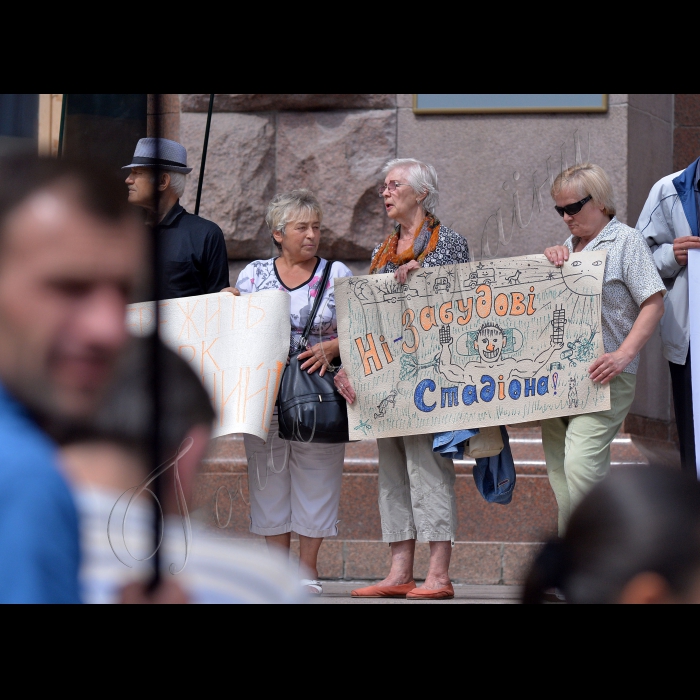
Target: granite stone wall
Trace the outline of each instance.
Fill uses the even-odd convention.
[[[607,113],[564,114],[415,115],[412,94],[318,95],[216,94],[200,214],[217,222],[225,232],[233,284],[240,269],[250,260],[275,253],[264,220],[265,207],[275,193],[298,187],[310,187],[320,197],[324,210],[321,254],[344,260],[356,274],[366,274],[372,249],[391,228],[375,191],[383,164],[393,157],[416,157],[434,165],[438,171],[441,201],[437,212],[442,222],[467,238],[474,259],[538,253],[568,237],[568,230],[554,211],[549,191],[552,180],[563,168],[588,159],[604,167],[613,182],[619,219],[634,226],[652,184],[674,168],[684,167],[700,152],[699,96],[610,94]],[[660,355],[659,339],[655,337],[644,351],[633,412],[665,427],[673,420],[667,368]],[[179,131],[194,170],[182,203],[193,211],[208,106],[209,94],[180,95]]]
[[[373,248],[389,231],[390,227],[376,190],[383,164],[396,155],[396,95],[217,95],[214,104],[200,214],[217,222],[224,230],[233,274],[248,260],[270,256],[273,252],[270,235],[264,222],[266,205],[275,193],[298,188],[309,188],[318,195],[324,210],[321,252],[324,256],[360,263],[359,271],[363,271]],[[181,141],[187,148],[194,175],[199,172],[209,95],[182,95]],[[193,211],[196,197],[196,180],[193,176],[183,199],[184,206]]]
[[[673,171],[683,170],[700,155],[700,94],[675,94],[674,126]]]
[[[156,116],[159,117],[158,125],[160,136],[166,138],[176,141],[180,141],[180,116],[181,112],[179,95],[175,94],[159,94],[157,102],[153,94],[149,94],[147,101],[147,134],[149,138],[155,136],[156,126]]]
[[[225,232],[231,261],[271,255],[270,238],[263,222],[265,206],[274,193],[297,187],[309,187],[319,195],[325,211],[321,253],[365,265],[373,247],[390,229],[375,190],[383,163],[394,157],[416,157],[434,164],[439,174],[441,204],[437,212],[443,222],[467,238],[474,258],[520,255],[538,252],[566,238],[568,232],[553,209],[548,186],[562,168],[588,158],[604,167],[613,181],[620,219],[633,225],[650,186],[671,166],[673,101],[670,95],[610,94],[607,114],[562,114],[414,115],[411,94],[318,95],[217,94],[215,103],[200,214],[219,222]],[[193,209],[209,94],[180,95],[180,135],[195,169],[183,203]]]

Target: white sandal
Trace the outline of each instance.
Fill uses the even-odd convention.
[[[314,590],[313,591],[312,595],[316,595],[320,596],[322,593],[322,585],[321,581],[317,580],[307,579],[302,579],[299,584],[303,587],[308,587]]]

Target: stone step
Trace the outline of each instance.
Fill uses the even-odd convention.
[[[455,461],[459,527],[457,539],[461,541],[540,542],[556,529],[556,504],[547,478],[539,428],[510,428],[510,442],[516,468],[517,478],[513,499],[507,506],[485,502],[474,485],[472,475],[473,459]],[[207,510],[206,524],[220,527],[231,534],[247,532],[249,523],[247,465],[242,437],[226,436],[215,441],[196,483],[194,508]],[[377,473],[378,469],[376,440],[365,440],[347,444],[339,516],[339,538],[351,540],[381,540],[381,530],[377,506],[378,488]],[[613,467],[628,464],[647,463],[648,459],[639,451],[630,437],[620,433],[613,442],[611,451]]]
[[[542,541],[556,532],[557,516],[556,502],[548,482],[539,426],[527,425],[508,428],[517,477],[513,498],[509,505],[488,504],[476,489],[472,476],[473,459],[455,461],[458,516],[459,525],[452,559],[451,574],[456,582],[471,584],[520,584],[528,563]],[[377,504],[378,492],[377,444],[375,440],[364,440],[347,444],[339,513],[339,537],[325,539],[319,555],[319,573],[323,578],[342,580],[370,580],[384,577],[389,563],[389,547],[381,541],[381,528]],[[242,437],[231,435],[215,439],[195,483],[194,501],[191,505],[194,517],[223,537],[241,537],[263,539],[249,533],[247,462]],[[611,466],[648,463],[653,456],[648,444],[640,450],[638,439],[620,432],[611,446]],[[417,547],[416,578],[424,577],[427,569],[429,545],[419,543]]]

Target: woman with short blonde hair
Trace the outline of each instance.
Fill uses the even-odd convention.
[[[311,576],[300,580],[311,594],[321,595],[322,583],[318,579],[317,556],[324,537],[336,536],[345,444],[290,441],[279,436],[277,412],[275,408],[267,441],[245,433],[244,440],[247,458],[251,515],[250,532],[265,536],[268,545],[290,550],[291,531],[298,533],[300,542],[300,566]],[[307,189],[297,189],[276,195],[267,206],[266,220],[279,255],[267,260],[255,260],[240,273],[233,294],[244,294],[268,290],[279,290],[289,294],[291,314],[290,362],[301,362],[301,368],[311,374],[318,371],[322,377],[339,355],[334,290],[334,278],[352,276],[351,272],[341,261],[330,262],[317,255],[321,237],[322,208],[314,193]],[[318,295],[322,297],[305,349],[300,347],[304,330]],[[330,276],[324,289],[320,288],[324,270],[331,263]]]
[[[572,192],[576,192],[581,198],[590,195],[595,206],[601,207],[605,215],[611,218],[616,215],[616,207],[614,201],[612,185],[606,173],[600,166],[590,163],[585,163],[573,166],[562,172],[554,181],[551,188],[551,195],[554,199],[556,194],[565,189]]]
[[[572,253],[606,250],[601,306],[601,326],[604,354],[593,361],[588,370],[591,381],[610,386],[610,410],[542,420],[542,438],[549,479],[558,504],[560,536],[564,533],[571,511],[587,492],[608,473],[610,466],[610,446],[628,412],[634,397],[639,353],[654,331],[663,314],[665,287],[657,271],[652,255],[641,234],[616,218],[612,187],[605,171],[599,165],[584,163],[567,169],[556,178],[551,189],[556,209],[571,234],[564,244],[547,248],[544,253],[549,261],[560,268]]]
[[[281,232],[283,236],[288,223],[306,217],[317,218],[320,225],[323,217],[321,205],[312,191],[307,189],[298,189],[278,194],[269,202],[266,212],[265,220],[270,232],[272,240],[279,251],[283,248],[275,237],[275,232]]]

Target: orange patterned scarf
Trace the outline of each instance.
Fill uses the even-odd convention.
[[[416,260],[421,264],[428,254],[432,253],[437,247],[440,225],[440,220],[428,213],[410,248],[400,255],[397,255],[400,229],[398,224],[394,230],[380,246],[370,265],[369,274],[379,274],[387,272],[387,267],[389,263],[400,266],[412,260]]]

